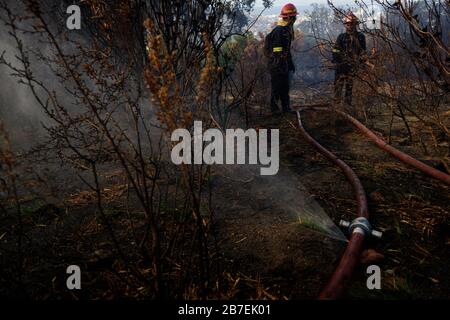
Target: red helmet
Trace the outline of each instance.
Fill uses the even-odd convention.
[[[298,15],[297,9],[294,4],[290,3],[287,4],[282,7],[282,8],[280,16],[281,17],[283,18],[294,17]]]
[[[359,22],[359,20],[354,13],[350,11],[351,12],[347,13],[343,20],[344,24],[358,24]]]

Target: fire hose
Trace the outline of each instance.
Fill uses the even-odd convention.
[[[372,141],[382,150],[390,154],[402,162],[415,168],[419,170],[433,178],[441,181],[450,186],[450,175],[431,167],[420,161],[404,153],[393,147],[379,137],[357,120],[346,113],[339,110],[334,111],[351,123],[362,133]],[[327,111],[331,110],[322,104],[320,105],[306,105],[298,107],[297,109],[306,110]]]
[[[319,295],[319,300],[331,300],[339,298],[342,294],[355,269],[358,264],[362,251],[363,253],[365,239],[369,238],[370,236],[381,237],[381,233],[377,231],[373,230],[368,220],[369,214],[366,196],[364,189],[359,179],[352,169],[343,161],[338,158],[310,136],[303,126],[300,113],[300,110],[330,111],[329,105],[312,105],[293,107],[297,114],[298,125],[301,133],[305,140],[313,146],[323,155],[340,168],[353,188],[357,202],[357,213],[358,217],[352,222],[341,221],[340,225],[348,227],[351,235],[349,241],[345,250],[336,269],[325,287]],[[434,178],[450,185],[450,176],[423,163],[396,149],[377,136],[360,122],[342,111],[336,110],[336,112],[350,122],[360,131],[376,144],[380,148],[389,153],[401,161],[418,169]]]
[[[335,272],[325,288],[320,295],[318,299],[337,299],[343,292],[346,284],[351,277],[363,250],[365,234],[358,228],[354,228],[346,249]],[[305,140],[313,146],[322,154],[341,169],[351,184],[356,195],[358,216],[366,221],[369,217],[366,195],[363,187],[359,179],[352,169],[343,161],[338,158],[312,138],[304,128],[301,120],[300,111],[297,112],[298,125],[301,133]]]

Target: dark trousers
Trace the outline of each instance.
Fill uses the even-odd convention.
[[[349,106],[351,106],[352,102],[353,79],[353,73],[349,72],[345,73],[336,72],[335,76],[334,89],[334,95],[335,103],[339,104],[343,102]]]
[[[283,112],[287,112],[290,111],[290,99],[289,95],[290,87],[289,78],[289,74],[271,74],[271,108],[272,112],[279,111],[278,102],[280,99]]]

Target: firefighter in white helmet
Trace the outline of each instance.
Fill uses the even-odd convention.
[[[344,102],[348,107],[352,105],[352,101],[353,79],[360,65],[367,60],[366,47],[366,40],[364,34],[358,30],[359,19],[350,11],[344,18],[344,23],[346,32],[339,35],[333,48],[333,59],[332,61],[335,65],[334,99],[335,104],[340,104]]]

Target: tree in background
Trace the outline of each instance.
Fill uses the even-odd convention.
[[[35,165],[53,163],[55,158],[74,172],[88,190],[71,200],[79,205],[89,205],[91,200],[96,207],[94,219],[98,218],[117,258],[109,276],[115,279],[110,290],[123,294],[142,295],[153,298],[158,297],[208,296],[220,275],[220,266],[213,266],[210,249],[214,243],[211,237],[212,202],[209,166],[172,166],[166,151],[171,149],[170,134],[176,128],[192,128],[193,120],[203,120],[206,125],[222,128],[227,122],[228,113],[250,92],[247,85],[233,87],[234,72],[224,72],[227,61],[223,59],[223,47],[232,37],[244,32],[243,28],[247,23],[244,13],[252,8],[254,1],[231,0],[227,1],[139,1],[125,0],[110,2],[92,0],[82,1],[83,26],[81,30],[73,32],[65,29],[65,10],[70,1],[46,1],[24,0],[14,4],[0,1],[0,17],[8,29],[18,52],[13,62],[3,55],[0,61],[23,84],[29,88],[38,108],[43,110],[48,120],[46,139],[21,158],[21,162],[34,161]],[[29,280],[22,276],[25,271],[24,256],[30,255],[32,244],[22,242],[24,228],[18,228],[14,235],[19,247],[17,255],[20,267],[8,271],[11,278],[19,271],[21,283]],[[14,189],[4,184],[6,202],[14,199]],[[118,181],[111,188],[109,168],[115,168]],[[113,219],[108,213],[117,206],[127,209]],[[117,273],[126,278],[126,284],[117,286]],[[62,202],[67,195],[62,189],[56,197]],[[12,154],[2,144],[2,155]],[[19,205],[17,223],[22,224]],[[4,207],[1,214],[11,214]]]

